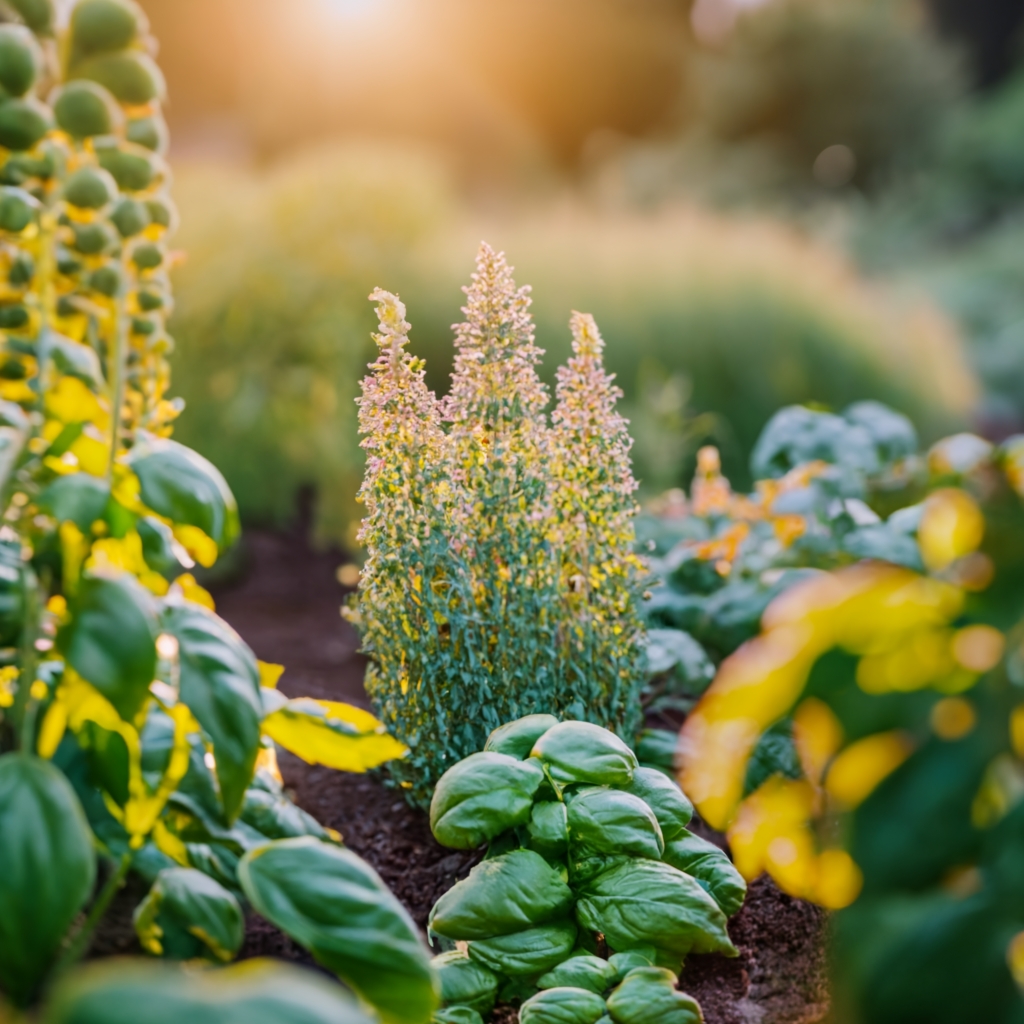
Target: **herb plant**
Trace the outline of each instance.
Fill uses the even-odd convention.
[[[211,565],[239,536],[235,499],[215,467],[168,437],[180,405],[168,399],[169,239],[177,219],[167,191],[162,81],[143,13],[132,0],[77,0],[59,31],[48,0],[8,4],[25,23],[0,23],[0,457],[0,988],[18,1008],[33,1004],[50,976],[61,974],[85,953],[98,922],[130,870],[152,885],[134,915],[139,942],[152,955],[223,962],[235,957],[243,940],[243,905],[252,905],[307,947],[390,1021],[425,1021],[434,1006],[434,977],[412,921],[371,870],[283,795],[274,742],[310,761],[359,772],[404,753],[369,713],[339,703],[287,699],[274,688],[281,668],[262,664],[222,619],[189,570]],[[159,993],[170,975],[138,974]]]
[[[745,884],[722,850],[687,830],[693,808],[677,784],[656,770],[640,767],[632,750],[615,734],[592,724],[535,714],[495,729],[482,750],[449,769],[438,783],[430,808],[431,828],[442,845],[467,850],[488,843],[486,858],[436,903],[427,926],[433,934],[466,947],[437,957],[447,1014],[460,1007],[486,1015],[497,1000],[526,999],[520,1018],[525,1021],[579,1020],[591,1024],[608,1013],[619,1024],[658,1020],[687,1023],[701,1020],[697,1004],[674,989],[683,957],[704,951],[735,955],[725,922],[743,904]],[[649,1016],[657,1005],[666,1016]]]
[[[416,802],[427,803],[433,784],[450,765],[482,747],[490,730],[527,712],[549,712],[594,722],[629,736],[639,720],[639,561],[632,553],[635,482],[630,471],[627,424],[614,410],[619,393],[601,365],[603,344],[592,318],[576,313],[572,319],[574,357],[557,373],[556,404],[549,423],[544,411],[549,397],[535,370],[541,353],[534,343],[527,288],[517,288],[504,257],[483,245],[456,337],[457,354],[450,395],[440,402],[425,386],[423,364],[406,351],[410,326],[398,297],[377,290],[380,354],[365,382],[359,408],[368,470],[359,496],[367,509],[360,537],[368,552],[353,616],[371,659],[365,684],[384,723],[412,752],[393,769]]]

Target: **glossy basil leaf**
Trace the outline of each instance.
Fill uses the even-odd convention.
[[[640,798],[615,789],[592,787],[578,792],[568,804],[567,815],[570,842],[574,851],[581,849],[599,854],[622,855],[660,859],[664,849],[664,842],[659,824],[653,810]]]
[[[290,801],[282,793],[274,794],[258,788],[249,788],[246,792],[239,820],[271,840],[311,836],[331,843],[332,837],[313,817]]]
[[[521,1024],[596,1024],[606,1013],[605,1000],[599,995],[584,988],[564,987],[556,987],[539,992],[524,1003],[520,1009],[519,1019]]]
[[[640,967],[629,973],[607,1000],[608,1011],[615,1024],[703,1024],[703,1016],[698,1003],[689,996],[676,990],[676,977],[670,970],[654,967]]]
[[[582,886],[575,912],[581,927],[604,934],[609,946],[616,950],[627,950],[635,946],[650,945],[680,954],[714,952],[737,956],[726,929],[726,917],[717,904],[695,879],[666,864],[649,860],[633,860],[602,873]]]
[[[747,884],[724,851],[710,842],[685,830],[681,835],[668,842],[663,859],[666,863],[695,878],[710,894],[729,918],[741,908],[746,896]]]
[[[136,528],[140,536],[144,560],[151,570],[171,578],[193,567],[194,563],[182,546],[177,542],[170,527],[153,516],[143,516],[136,522]]]
[[[510,977],[523,976],[533,977],[549,970],[569,956],[575,946],[578,932],[576,925],[570,921],[560,921],[507,935],[469,942],[468,949],[470,957],[496,972]]]
[[[467,878],[457,883],[437,901],[431,912],[428,928],[437,934],[455,940],[485,939],[520,931],[564,915],[572,904],[573,894],[559,872],[552,867],[537,853],[527,850],[517,850],[485,861],[473,868]]]
[[[663,836],[666,841],[682,832],[693,817],[693,805],[675,782],[656,769],[641,767],[634,772],[633,781],[623,791],[641,799],[650,807],[658,821]]]
[[[601,995],[619,979],[618,971],[608,960],[589,954],[578,954],[567,959],[540,977],[536,983],[540,989],[563,987],[581,988]]]
[[[105,386],[103,373],[98,356],[90,346],[59,334],[46,328],[42,333],[39,344],[39,360],[41,365],[50,360],[61,374],[79,378],[96,391],[101,391]]]
[[[483,1018],[477,1010],[465,1005],[457,1005],[435,1011],[431,1019],[431,1024],[484,1024]]]
[[[155,643],[158,627],[153,600],[148,592],[129,574],[115,576],[95,575],[84,577],[70,605],[71,620],[58,634],[58,646],[70,665],[110,701],[124,720],[131,720],[146,702],[155,673],[157,656]]]
[[[189,707],[212,742],[224,811],[229,822],[237,815],[253,772],[260,745],[262,709],[257,661],[251,650],[227,623],[203,607],[189,603],[165,604],[161,622],[164,630],[176,637],[179,646],[180,698]]]
[[[597,785],[626,785],[631,781],[634,769],[639,765],[636,756],[624,742],[611,732],[589,722],[562,722],[546,731],[535,744],[531,753],[545,764],[554,780],[564,783],[589,783]]]
[[[352,852],[308,837],[274,842],[249,852],[241,861],[238,872],[243,889],[257,911],[313,954],[319,963],[336,974],[377,1009],[387,1024],[426,1024],[437,1005],[437,980],[412,919],[370,866]]]
[[[110,496],[110,486],[107,481],[85,473],[74,473],[57,479],[41,493],[38,503],[40,508],[54,516],[59,522],[72,521],[82,532],[88,532],[92,524],[104,517]]]
[[[485,1015],[489,1014],[495,1005],[499,982],[494,973],[482,964],[470,959],[467,953],[456,950],[434,957],[431,962],[440,979],[440,993],[442,1004],[465,1006]]]
[[[566,855],[568,843],[568,830],[566,804],[559,801],[539,801],[533,805],[529,822],[526,826],[529,847],[550,859],[559,859]]]
[[[704,648],[686,631],[674,629],[654,628],[647,631],[647,644],[645,655],[647,671],[652,675],[667,675],[671,677],[672,689],[693,696],[698,696],[706,690],[715,676],[715,668]]]
[[[430,805],[430,824],[435,837],[442,845],[459,849],[473,849],[510,828],[526,823],[529,819],[534,797],[545,779],[543,769],[536,760],[520,760],[502,753],[482,752],[471,755],[449,769],[438,782]]]
[[[134,926],[143,949],[152,954],[182,960],[201,958],[228,963],[238,953],[244,939],[244,918],[238,902],[232,894],[210,877],[194,869],[175,867],[160,872],[150,891],[134,913]]]
[[[28,1005],[55,959],[66,932],[92,892],[95,876],[95,859],[91,833],[83,811],[69,782],[57,768],[40,758],[23,754],[8,754],[0,757],[0,987],[17,1006]]]
[[[610,956],[608,962],[615,972],[614,984],[616,984],[637,967],[655,966],[656,952],[653,947],[645,947],[637,949],[630,949]]]
[[[22,546],[19,540],[13,541],[0,541],[0,647],[9,647],[17,644],[21,636],[25,604],[26,564],[22,557]],[[32,572],[28,570],[30,579]]]
[[[675,778],[675,760],[679,738],[677,732],[660,729],[645,729],[640,734],[636,748],[636,753],[641,765],[657,769],[671,779]]]
[[[81,969],[62,981],[43,1015],[42,1024],[189,1024],[376,1024],[342,987],[309,971],[267,960],[254,960],[241,965],[210,971],[198,971],[174,965],[133,960],[106,960]]]
[[[583,850],[580,856],[575,856],[570,859],[569,866],[569,874],[572,886],[577,888],[604,872],[635,859],[623,853],[611,854],[596,854]]]
[[[241,858],[237,850],[226,844],[217,842],[209,843],[200,843],[186,842],[185,846],[189,865],[217,882],[237,897],[244,895],[238,878],[238,868]]]
[[[198,527],[217,544],[221,552],[232,545],[239,535],[239,522],[236,502],[224,478],[211,463],[194,451],[169,439],[148,438],[133,450],[128,463],[139,479],[141,499],[150,509],[175,523]]]
[[[533,714],[503,725],[491,732],[483,750],[505,754],[523,760],[527,758],[539,738],[552,727],[558,724],[558,719],[548,714]]]

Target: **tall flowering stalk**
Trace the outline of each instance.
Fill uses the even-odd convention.
[[[575,357],[559,374],[557,408],[550,426],[544,411],[550,397],[535,370],[543,353],[535,346],[528,288],[517,288],[504,256],[483,245],[467,296],[464,322],[455,327],[457,352],[450,394],[439,403],[424,385],[422,364],[406,352],[405,307],[391,294],[377,290],[380,356],[363,384],[359,425],[369,457],[361,498],[367,509],[361,536],[368,554],[353,615],[372,660],[366,686],[381,716],[413,752],[396,769],[415,800],[427,801],[434,781],[452,764],[481,747],[492,728],[527,713],[544,712],[597,722],[628,735],[638,719],[639,668],[638,563],[633,555],[633,490],[626,423],[614,410],[619,394],[602,368],[600,338],[591,318],[574,316]]]

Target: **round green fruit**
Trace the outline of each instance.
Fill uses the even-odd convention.
[[[49,36],[53,34],[54,6],[52,0],[7,0],[10,4],[22,18],[27,26],[36,34]]]
[[[40,74],[43,64],[43,58],[39,45],[31,31],[24,26],[11,24],[0,24],[0,86],[12,97],[23,97],[33,86]]]
[[[113,134],[121,129],[123,122],[123,115],[116,101],[109,91],[95,82],[80,80],[70,82],[59,90],[55,97],[51,99],[58,126],[74,138],[79,139]]]
[[[125,144],[120,147],[97,147],[97,155],[100,165],[112,175],[120,189],[129,192],[139,192],[150,188],[159,175],[158,158],[148,151],[140,147]]]
[[[140,9],[129,0],[80,0],[73,10],[70,25],[72,47],[76,55],[83,56],[120,51],[130,46],[139,34],[143,19]]]
[[[88,279],[88,286],[95,291],[108,298],[115,298],[124,291],[124,276],[121,270],[116,264],[110,263],[99,268],[92,272]]]
[[[148,210],[145,204],[133,199],[123,199],[117,205],[112,213],[110,218],[123,238],[133,237],[143,232],[150,225],[150,218]]]
[[[78,252],[84,255],[99,255],[114,247],[117,241],[116,236],[109,226],[102,222],[95,222],[90,224],[76,225],[74,229],[74,239],[73,248]]]
[[[13,187],[2,187],[0,191],[0,229],[7,232],[20,233],[34,221],[42,205],[31,194],[19,188]]]
[[[86,167],[75,172],[66,182],[64,192],[66,202],[83,209],[102,209],[114,200],[118,194],[117,184],[112,176],[106,171],[100,168]]]
[[[128,122],[126,132],[126,138],[130,142],[143,147],[162,156],[166,154],[169,144],[169,133],[167,125],[162,115],[157,114],[152,116],[135,119]]]
[[[30,284],[35,274],[35,262],[28,253],[20,253],[12,263],[8,275],[8,282],[14,287],[20,288]]]
[[[177,209],[172,200],[165,196],[158,196],[147,200],[146,204],[152,223],[171,232],[177,227],[178,219]]]
[[[52,127],[52,119],[49,109],[33,97],[23,99],[8,99],[0,104],[0,146],[13,151],[24,151],[30,149],[38,143]]]
[[[120,103],[127,105],[143,105],[163,98],[166,91],[165,80],[158,66],[147,54],[133,50],[93,57],[75,66],[72,73],[74,79],[86,79],[96,82],[109,90]]]
[[[150,243],[144,243],[136,247],[132,253],[132,260],[140,271],[156,270],[164,263],[164,253],[160,246]]]
[[[17,330],[27,326],[30,320],[29,310],[24,305],[15,304],[0,307],[0,330]]]

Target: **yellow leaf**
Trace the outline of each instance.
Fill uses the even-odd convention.
[[[338,770],[360,773],[407,754],[407,748],[385,732],[381,723],[366,711],[344,703],[298,699],[290,702],[266,718],[263,723],[263,732],[281,746],[310,764],[321,764]]]
[[[174,586],[178,587],[186,600],[204,607],[215,612],[215,602],[210,593],[197,583],[193,575],[185,573],[174,580]]]
[[[218,544],[197,527],[188,525],[178,525],[173,528],[174,536],[182,545],[193,559],[205,568],[209,568],[216,562],[218,555]]]
[[[45,406],[48,413],[63,424],[91,422],[101,430],[109,429],[109,409],[89,389],[81,380],[68,376],[60,378],[55,387],[48,392],[45,398]]]
[[[78,464],[82,471],[94,476],[100,477],[104,476],[107,470],[109,461],[109,444],[107,440],[102,440],[84,431],[81,436],[72,444],[69,450],[78,460]]]
[[[284,666],[276,664],[258,661],[258,665],[260,677],[260,686],[270,689],[276,689],[281,676],[285,670]]]
[[[156,822],[152,834],[152,840],[157,848],[179,864],[185,867],[190,866],[187,849],[183,841],[167,827],[166,823],[161,819]]]
[[[832,763],[825,781],[826,790],[846,808],[851,809],[857,806],[873,792],[877,785],[908,758],[914,747],[905,734],[897,729],[889,732],[872,735],[853,743],[840,753]]]

